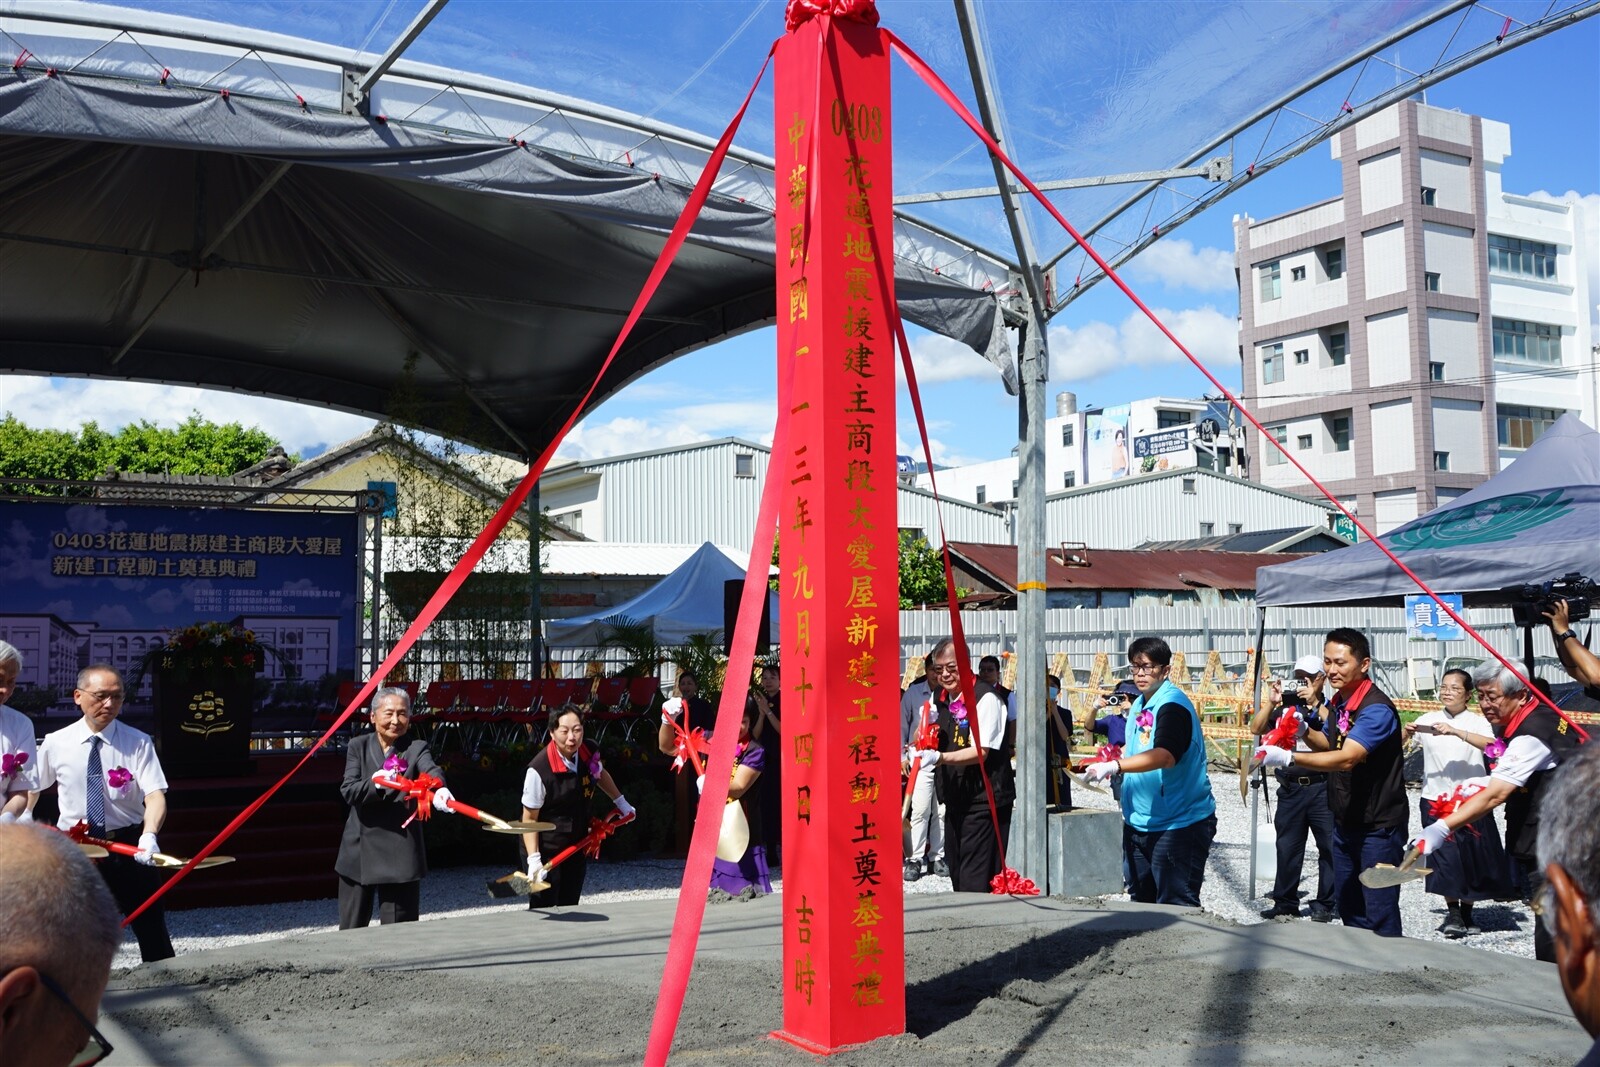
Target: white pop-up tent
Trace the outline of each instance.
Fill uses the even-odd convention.
[[[692,634],[722,634],[724,627],[724,593],[727,582],[743,580],[745,570],[710,542],[706,542],[678,568],[644,593],[613,609],[591,615],[547,622],[546,643],[560,647],[599,646],[615,625],[625,622],[651,624],[657,643],[666,646],[685,644]],[[768,592],[771,623],[770,640],[777,642],[777,594]]]

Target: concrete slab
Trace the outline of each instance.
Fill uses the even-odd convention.
[[[1361,931],[1305,923],[1237,927],[1185,909],[1060,899],[1016,899],[954,895],[907,898],[909,1033],[835,1056],[829,1063],[855,1065],[1233,1064],[1478,1063],[1571,1064],[1586,1051],[1588,1039],[1570,1017],[1551,966],[1444,944],[1380,939]],[[114,981],[105,1002],[102,1027],[116,1047],[109,1064],[630,1064],[641,1060],[672,919],[672,901],[635,901],[562,912],[513,912],[307,936],[204,952],[138,968]],[[780,898],[710,907],[673,1061],[688,1064],[803,1064],[813,1057],[764,1036],[781,1022]]]

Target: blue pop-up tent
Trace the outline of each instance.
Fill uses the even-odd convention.
[[[586,647],[599,645],[614,625],[622,622],[651,624],[658,644],[668,646],[685,644],[690,634],[722,634],[724,627],[724,600],[725,582],[743,580],[745,570],[709,541],[670,574],[648,590],[620,606],[592,615],[551,621],[546,624],[546,642],[552,646]],[[768,593],[772,624],[770,638],[776,643],[778,613],[775,593]]]

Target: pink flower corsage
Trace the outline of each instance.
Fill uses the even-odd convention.
[[[133,775],[124,767],[113,767],[106,774],[106,783],[110,789],[120,791],[133,781]]]
[[[8,778],[21,771],[28,761],[28,753],[8,753],[0,758],[0,777]]]
[[[1486,744],[1484,751],[1485,757],[1489,760],[1493,761],[1498,759],[1503,756],[1506,750],[1506,742],[1502,739],[1496,738]]]
[[[397,753],[391,753],[385,760],[382,769],[387,772],[393,772],[401,776],[405,775],[408,769],[408,764],[406,760]]]
[[[592,752],[588,762],[588,769],[589,773],[592,778],[598,778],[603,769],[599,752]]]
[[[959,723],[966,724],[968,717],[968,713],[964,700],[961,696],[957,696],[950,702],[949,707],[953,718]]]
[[[1140,712],[1135,721],[1136,727],[1142,730],[1148,729],[1153,726],[1153,713],[1147,709]]]
[[[1348,734],[1350,726],[1350,716],[1348,710],[1342,710],[1338,719],[1338,729],[1341,734]]]

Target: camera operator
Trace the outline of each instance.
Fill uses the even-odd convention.
[[[1572,678],[1590,688],[1600,687],[1600,659],[1584,645],[1570,626],[1569,607],[1566,599],[1557,598],[1541,613],[1549,622],[1556,651],[1563,667]]]
[[[1303,767],[1285,767],[1274,772],[1278,782],[1277,805],[1273,818],[1276,839],[1277,873],[1271,894],[1272,907],[1259,913],[1266,919],[1299,917],[1300,888],[1308,834],[1315,837],[1318,853],[1318,890],[1309,908],[1312,921],[1327,923],[1335,917],[1333,881],[1333,815],[1328,801],[1326,772]],[[1321,657],[1310,653],[1295,660],[1293,686],[1274,680],[1269,687],[1268,700],[1253,715],[1249,729],[1258,736],[1269,731],[1280,717],[1292,709],[1299,714],[1302,726],[1295,750],[1302,753],[1312,751],[1303,736],[1308,729],[1322,729],[1326,678]]]

